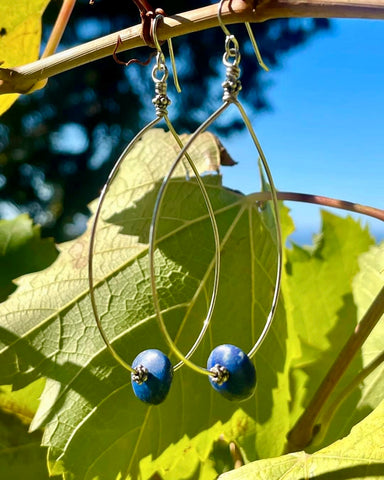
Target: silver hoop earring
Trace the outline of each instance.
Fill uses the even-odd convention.
[[[131,382],[135,395],[142,401],[152,404],[159,404],[167,397],[172,381],[173,373],[179,366],[173,367],[168,357],[158,349],[149,349],[142,352],[130,364],[123,359],[110,343],[101,323],[95,297],[94,274],[93,261],[97,227],[103,204],[111,184],[124,160],[144,134],[154,127],[163,119],[180,149],[184,146],[169,119],[167,109],[171,102],[167,94],[167,85],[168,71],[162,51],[156,34],[158,22],[163,19],[163,15],[157,15],[153,21],[153,36],[157,51],[156,63],[152,71],[152,77],[155,87],[155,96],[153,100],[156,115],[155,119],[148,123],[132,140],[115,163],[101,192],[96,209],[90,235],[88,262],[88,272],[89,290],[92,308],[98,329],[108,350],[115,360],[131,374]],[[216,251],[215,256],[215,280],[209,309],[201,332],[190,351],[185,357],[189,357],[198,346],[202,339],[210,321],[217,295],[220,264],[220,247],[218,231],[213,210],[207,191],[196,167],[188,153],[184,152],[180,159],[184,162],[186,170],[190,167],[194,174],[207,208],[213,231]],[[152,254],[150,267],[152,283],[154,284],[153,256]],[[174,75],[176,88],[179,90],[176,74]],[[161,199],[157,206],[158,211],[161,204]],[[172,64],[175,72],[174,58]]]
[[[240,63],[241,57],[238,43],[236,39],[228,30],[222,22],[221,13],[223,0],[219,4],[218,16],[220,25],[225,35],[225,52],[223,56],[223,63],[226,68],[226,75],[223,84],[223,103],[191,136],[178,155],[163,182],[158,194],[154,209],[150,232],[149,251],[152,292],[156,315],[160,328],[171,350],[178,357],[179,362],[175,368],[185,365],[198,373],[206,375],[214,389],[230,400],[240,401],[249,398],[254,392],[256,384],[256,373],[255,368],[251,360],[268,334],[277,308],[280,291],[282,264],[282,237],[280,227],[279,210],[275,185],[266,158],[249,119],[243,107],[237,98],[241,89],[240,74]],[[208,128],[227,110],[230,105],[235,105],[253,141],[258,153],[271,189],[271,195],[276,225],[277,263],[274,292],[269,313],[262,331],[259,337],[246,355],[242,349],[230,344],[218,345],[209,356],[206,368],[196,364],[190,360],[190,356],[196,350],[195,345],[185,356],[180,352],[168,332],[160,308],[154,271],[154,257],[155,243],[159,214],[163,198],[172,176],[180,162],[198,136]],[[207,330],[208,324],[202,329],[202,335]],[[218,249],[216,241],[216,254]],[[218,293],[214,291],[213,297]],[[220,261],[219,257],[216,262]]]

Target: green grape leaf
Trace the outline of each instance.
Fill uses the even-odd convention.
[[[44,380],[41,379],[18,391],[11,391],[10,386],[4,386],[0,387],[0,470],[2,474],[2,478],[9,480],[18,480],[22,478],[45,480],[49,478],[46,462],[46,449],[40,448],[42,432],[38,431],[32,434],[28,433],[28,427],[38,406],[38,400],[44,385]]]
[[[255,396],[242,404],[228,402],[211,389],[207,378],[184,367],[176,372],[170,394],[160,406],[146,406],[134,397],[130,383],[130,375],[110,356],[98,332],[90,305],[87,274],[89,230],[76,240],[62,245],[58,259],[44,271],[21,278],[16,292],[0,306],[0,381],[21,388],[40,376],[47,377],[41,403],[31,425],[32,430],[44,426],[43,443],[47,448],[50,474],[64,474],[69,479],[120,478],[149,478],[159,473],[164,480],[187,478],[213,479],[231,466],[223,445],[235,441],[246,461],[279,456],[283,453],[287,433],[303,408],[303,385],[312,393],[360,316],[360,299],[353,296],[352,281],[359,269],[358,257],[369,249],[372,240],[367,231],[354,221],[323,213],[323,235],[312,249],[296,247],[283,253],[287,263],[283,279],[283,293],[272,328],[255,358],[258,380]],[[95,297],[103,327],[116,350],[129,363],[143,349],[158,348],[170,354],[157,325],[153,310],[148,265],[148,236],[153,207],[160,184],[178,150],[173,138],[161,130],[153,130],[144,136],[126,158],[108,193],[98,224],[94,260]],[[276,241],[270,223],[271,212],[259,210],[255,197],[226,189],[221,184],[221,175],[203,176],[218,223],[222,252],[222,266],[219,291],[212,322],[192,360],[203,367],[212,348],[220,343],[232,343],[248,351],[259,336],[270,308],[276,272]],[[208,214],[195,178],[187,180],[183,166],[179,166],[169,187],[162,208],[155,254],[155,272],[161,308],[168,329],[181,351],[187,352],[202,327],[212,291],[214,267],[214,242]],[[211,134],[205,133],[193,144],[190,153],[201,172],[221,164],[221,147]],[[284,241],[293,228],[287,209],[282,206],[281,215]],[[370,378],[347,405],[353,409],[370,384]],[[365,359],[364,351],[352,366],[360,367]],[[374,266],[378,253],[374,252],[370,261]],[[369,403],[368,413],[377,403],[377,399]]]
[[[20,480],[21,478],[30,479],[48,480],[49,477],[46,462],[46,449],[41,448],[41,432],[28,433],[26,426],[16,417],[5,413],[0,410],[0,470],[3,478],[7,480]]]
[[[371,247],[370,250],[359,257],[359,262],[360,270],[353,280],[353,290],[358,312],[358,318],[362,317],[384,284],[384,242],[379,245]],[[384,366],[383,364],[368,376],[360,389],[360,397],[354,409],[345,420],[342,432],[345,432],[348,428],[362,419],[368,411],[375,408],[383,398],[384,386]],[[362,347],[362,366],[365,367],[378,357],[384,350],[384,318],[382,317],[373,330]]]
[[[43,443],[49,447],[49,467],[52,474],[66,473],[69,478],[133,478],[146,468],[144,458],[157,459],[168,446],[189,439],[196,446],[196,436],[206,434],[206,448],[194,447],[200,459],[207,459],[214,442],[223,434],[229,440],[235,438],[249,459],[281,454],[289,424],[289,382],[285,370],[286,328],[283,298],[279,306],[273,327],[255,359],[258,373],[258,388],[254,397],[240,406],[222,398],[210,388],[207,378],[184,367],[176,373],[170,394],[162,405],[155,407],[142,404],[133,395],[130,384],[130,375],[119,366],[106,350],[95,324],[88,295],[87,266],[89,231],[81,237],[62,246],[57,261],[42,273],[29,275],[21,280],[18,290],[0,309],[0,380],[21,387],[40,375],[48,378],[40,406],[31,428],[45,427]],[[108,194],[98,226],[94,259],[95,295],[101,319],[108,337],[118,352],[130,363],[141,350],[154,347],[169,351],[155,322],[149,283],[148,260],[148,230],[157,190],[177,151],[174,139],[160,130],[155,130],[148,133],[126,159]],[[203,367],[212,348],[221,343],[233,343],[248,350],[259,336],[270,308],[276,271],[276,246],[253,198],[222,188],[220,175],[207,175],[205,181],[217,219],[222,247],[222,268],[219,293],[212,323],[193,360]],[[161,308],[170,333],[182,351],[187,352],[204,321],[212,289],[214,246],[209,218],[195,179],[186,180],[184,168],[180,167],[170,185],[161,214],[155,258]],[[204,134],[189,151],[201,171],[219,163],[220,149],[212,134]],[[215,468],[212,464],[202,468],[211,475]],[[194,459],[184,477],[193,474]]]
[[[22,422],[28,425],[30,424],[38,408],[40,396],[42,394],[45,382],[44,379],[40,379],[19,390],[13,391],[12,390],[11,386],[4,385],[0,387],[0,408],[3,412],[17,416]]]
[[[261,460],[249,464],[220,476],[220,480],[298,480],[311,478],[321,480],[351,479],[358,480],[368,479],[375,480],[382,480],[384,476],[384,455],[383,451],[384,439],[384,400],[374,411],[352,429],[351,433],[344,438],[313,454],[308,454],[304,452],[293,453],[277,458]]]
[[[376,372],[370,375],[366,380],[346,402],[346,406],[342,409],[341,416],[338,410],[335,422],[332,426],[330,438],[340,438],[343,434],[347,434],[353,426],[377,406],[382,398],[382,384],[383,376],[381,367]],[[383,263],[383,246],[373,247],[358,258],[359,271],[352,281],[354,298],[357,303],[357,313],[353,310],[352,320],[356,321],[363,315],[379,289],[382,285]],[[164,479],[174,479],[172,475],[168,476],[173,459],[173,464],[178,458],[182,464],[185,450],[189,460],[193,458],[196,465],[203,466],[204,458],[196,453],[192,455],[194,442],[190,441],[187,448],[185,442],[180,444],[177,451],[175,445],[156,461],[152,462],[152,466],[156,466],[157,470]],[[351,223],[349,219],[337,219],[332,215],[324,215],[323,232],[323,240],[338,245],[343,245],[342,241],[335,243],[333,237],[327,238],[324,233],[335,230],[333,226],[339,224],[339,231],[344,228],[347,238],[353,233],[355,237],[367,238],[365,231],[360,228],[358,223]],[[382,345],[384,323],[380,322],[363,347],[363,352],[361,359],[364,366],[383,350]],[[296,339],[297,331],[294,331],[287,344],[287,363],[290,359],[290,352],[293,359],[293,365],[302,346]],[[323,263],[328,262],[328,270],[337,269],[339,258],[335,253],[339,252],[338,248],[329,248],[329,252],[321,258]],[[316,374],[316,380],[318,385],[326,371],[318,368]],[[317,303],[312,297],[311,302],[314,309],[322,309],[322,298]],[[347,379],[355,376],[358,372],[353,364]],[[346,331],[346,335],[341,339],[339,346],[344,343],[351,331]],[[367,347],[372,340],[376,346],[367,351]],[[294,410],[291,414],[292,421],[297,418]],[[301,304],[305,306],[306,300],[304,296]],[[300,394],[300,390],[294,390],[293,394]],[[287,267],[289,271],[293,268],[288,263]],[[168,464],[166,457],[167,452],[170,458]],[[225,432],[226,426],[224,425],[221,432]],[[212,474],[206,478],[216,478]],[[316,450],[316,443],[311,448]],[[236,439],[236,435],[228,438]],[[297,369],[293,367],[293,374]],[[339,235],[340,241],[343,235]],[[315,437],[317,444],[319,439]],[[326,443],[322,438],[322,444]],[[362,293],[364,298],[360,298]],[[284,292],[287,299],[286,291]]]
[[[34,224],[27,214],[23,214],[12,220],[0,220],[0,302],[5,300],[17,287],[12,281],[18,277],[27,273],[38,271],[43,269],[50,265],[56,258],[58,253],[52,239],[40,239],[40,227]]]
[[[41,16],[50,0],[15,0],[11,2],[4,1],[0,3],[0,59],[1,69],[10,68],[34,61],[38,58],[41,38]],[[0,115],[6,111],[18,98],[19,94],[6,94],[0,96]]]
[[[287,253],[287,274],[282,281],[288,317],[288,326],[290,342],[288,347],[292,361],[290,371],[292,386],[292,398],[291,411],[292,419],[297,418],[316,390],[320,382],[354,329],[359,319],[355,300],[352,289],[352,280],[359,270],[358,258],[374,243],[368,231],[350,217],[340,218],[326,211],[322,211],[322,233],[316,238],[313,247],[301,247],[295,244]],[[351,372],[358,372],[362,365],[362,359],[359,355],[352,364]],[[334,431],[328,443],[341,437],[339,432]],[[347,375],[339,385],[338,390],[351,378]],[[354,397],[348,408],[357,403]]]
[[[315,440],[314,446],[327,444],[348,434],[353,426],[361,420],[379,404],[383,398],[384,386],[384,364],[379,365],[361,384],[355,386],[354,391],[341,401],[337,401],[338,406],[335,410],[334,401],[338,399],[339,394],[343,393],[342,389],[355,379],[361,369],[366,367],[377,358],[384,350],[384,322],[381,318],[364,343],[361,350],[344,375],[337,388],[330,397],[329,403],[318,422],[328,430],[327,435],[324,431],[320,433],[320,440]],[[373,246],[358,258],[359,270],[352,282],[354,303],[355,301],[357,320],[361,319],[383,286],[384,274],[384,244]]]

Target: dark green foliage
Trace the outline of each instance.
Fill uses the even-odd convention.
[[[28,215],[24,214],[11,221],[5,220],[0,221],[0,302],[5,300],[16,288],[12,280],[24,274],[41,270],[50,265],[55,259],[58,253],[52,239],[40,239],[40,226],[34,225]]]

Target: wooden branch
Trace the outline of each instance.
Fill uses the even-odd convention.
[[[300,202],[320,205],[344,210],[360,214],[366,215],[379,220],[384,221],[384,210],[369,206],[358,204],[356,203],[318,195],[290,192],[284,192],[278,191],[277,196],[279,200]]]
[[[28,93],[37,82],[87,63],[112,55],[120,36],[122,43],[118,51],[124,51],[146,45],[140,35],[141,31],[141,25],[137,25],[70,49],[32,63],[10,69],[0,69],[0,94],[9,93]],[[251,0],[232,0],[223,7],[222,14],[223,21],[227,24],[250,22],[261,22],[272,19],[293,17],[349,18],[384,19],[384,0],[274,0],[255,0],[256,8],[251,7]],[[164,40],[218,26],[217,12],[218,8],[216,4],[168,17],[158,26],[158,36],[160,40]]]
[[[316,433],[315,428],[318,419],[327,401],[345,372],[367,338],[384,314],[384,286],[380,291],[355,329],[347,341],[317,390],[310,402],[287,436],[288,441],[286,447],[286,453],[294,452],[302,450],[308,446],[311,442]]]
[[[277,199],[283,201],[291,201],[305,203],[309,203],[315,205],[324,206],[348,211],[368,216],[384,222],[384,210],[369,206],[343,200],[317,195],[294,192],[277,191]],[[272,200],[270,192],[259,192],[248,195],[256,202],[264,202]]]

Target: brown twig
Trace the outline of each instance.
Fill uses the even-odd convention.
[[[36,62],[11,69],[0,69],[0,94],[7,93],[24,93],[29,91],[36,82],[93,61],[112,55],[119,36],[122,41],[121,51],[144,46],[146,42],[141,38],[142,28],[140,24],[67,50]],[[228,24],[247,22],[262,22],[269,19],[299,17],[350,18],[384,19],[384,0],[366,1],[356,0],[266,0],[258,2],[255,8],[244,0],[231,0],[231,9],[225,3],[222,13],[222,20]],[[208,6],[165,18],[158,28],[158,35],[159,41],[218,26],[217,5]]]
[[[351,202],[332,198],[318,195],[289,192],[278,192],[278,198],[282,200],[291,201],[296,201],[306,203],[316,204],[344,210],[366,215],[384,221],[384,210]]]
[[[312,398],[310,402],[288,435],[288,443],[286,449],[286,453],[290,452],[302,450],[310,444],[315,434],[315,427],[326,402],[357,353],[365,341],[384,313],[384,286],[378,294],[346,343]]]
[[[232,441],[229,444],[229,450],[233,461],[234,469],[235,469],[239,468],[245,464],[245,462],[242,454],[240,449],[236,443]]]
[[[57,47],[60,42],[76,2],[76,0],[63,0],[63,3],[47,43],[44,51],[41,58],[46,58],[50,56],[55,52]]]
[[[47,58],[53,55],[57,48],[60,42],[67,25],[76,2],[76,0],[63,0],[61,8],[57,17],[53,28],[43,53],[42,54],[41,59]],[[33,83],[27,93],[31,93],[31,92],[45,87],[47,83],[48,79],[44,78],[34,83]],[[1,87],[1,79],[0,81],[0,89]]]
[[[361,214],[384,221],[384,210],[351,202],[318,195],[307,194],[295,192],[284,192],[278,191],[277,196],[278,200],[285,201],[291,201],[307,203],[341,209],[352,212]],[[269,192],[253,193],[252,196],[255,201],[262,202],[270,200],[271,196]]]
[[[315,427],[317,433],[312,444],[316,443],[317,446],[322,442],[333,419],[338,409],[345,400],[366,378],[384,362],[384,352],[381,352],[371,363],[365,367],[347,384],[327,406],[326,408],[322,409],[321,417],[319,417],[319,422]]]
[[[143,66],[147,66],[155,55],[156,55],[156,52],[151,52],[146,60],[141,60],[134,58],[131,59],[125,62],[120,60],[117,55],[118,51],[119,48],[122,43],[121,39],[122,38],[118,37],[118,41],[114,50],[113,55],[112,55],[115,62],[120,65],[128,67],[132,64],[137,64]]]

